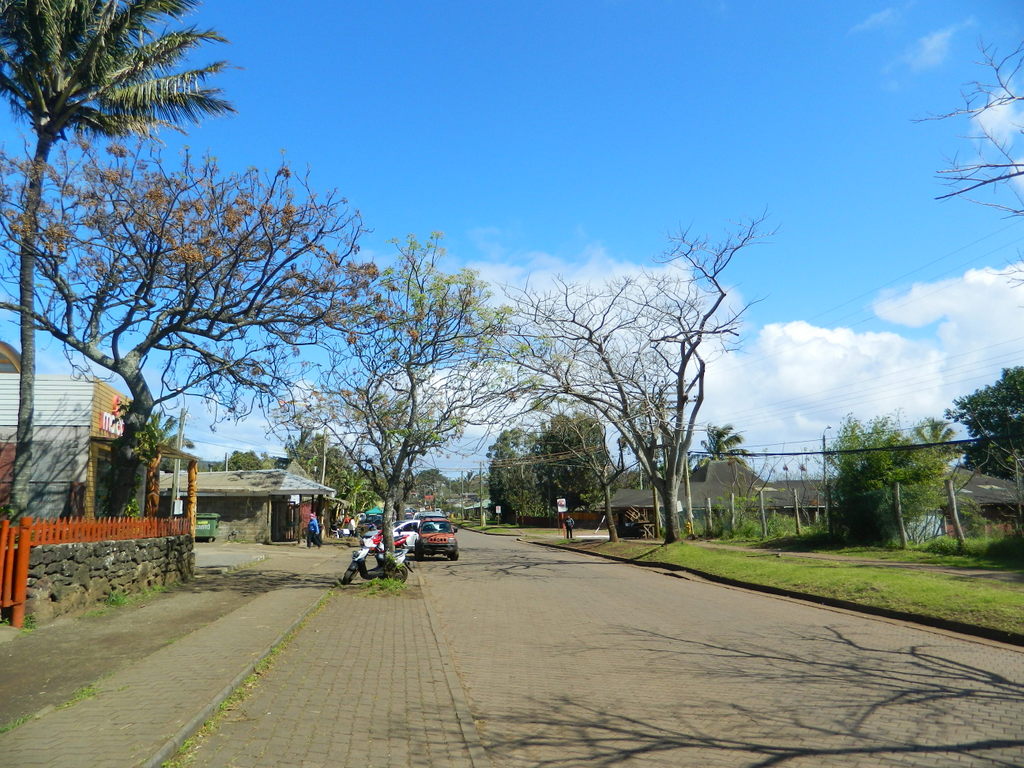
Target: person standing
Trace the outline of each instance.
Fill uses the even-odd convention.
[[[573,538],[573,532],[575,525],[575,521],[571,516],[567,516],[565,520],[565,526],[566,536],[569,540]]]
[[[310,515],[307,530],[307,548],[311,548],[315,544],[318,548],[322,547],[322,539],[320,529],[320,523],[316,513]]]

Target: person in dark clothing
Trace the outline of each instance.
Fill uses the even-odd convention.
[[[575,526],[575,522],[573,518],[569,515],[564,521],[566,533],[566,538],[573,539],[573,531]]]

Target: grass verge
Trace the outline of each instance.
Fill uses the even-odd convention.
[[[968,539],[962,553],[954,539],[943,537],[902,549],[895,546],[851,546],[841,547],[831,546],[824,540],[790,537],[761,541],[750,540],[738,541],[725,539],[722,543],[755,548],[852,556],[861,558],[954,567],[1012,571],[1024,573],[1024,537],[1011,537],[996,539]]]
[[[997,632],[1024,636],[1024,585],[957,575],[826,560],[789,557],[761,551],[711,550],[684,543],[661,545],[630,542],[582,542],[572,547],[647,564],[661,563],[678,566],[715,577],[857,604],[877,609],[985,628]]]

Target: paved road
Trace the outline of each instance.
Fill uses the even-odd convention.
[[[673,578],[642,569],[466,532],[463,559],[426,569],[428,596],[450,649],[484,745],[496,766],[789,766],[1024,766],[1024,654],[1015,650],[714,585]]]
[[[482,768],[649,766],[832,768],[854,766],[1022,766],[1024,760],[1024,655],[1018,650],[709,584],[467,531],[461,534],[463,557],[454,563],[439,559],[420,565],[424,590],[413,587],[404,598],[369,599],[354,588],[342,590],[295,638],[252,694],[195,753],[195,768],[462,766]]]

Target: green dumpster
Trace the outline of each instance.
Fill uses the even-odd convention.
[[[216,513],[196,513],[196,526],[195,537],[197,540],[202,539],[213,542],[218,534],[218,530],[220,514]]]

